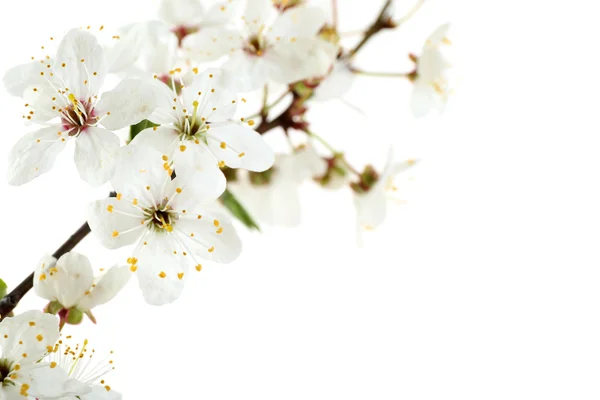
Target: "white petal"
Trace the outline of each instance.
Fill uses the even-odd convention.
[[[271,63],[276,66],[271,73],[271,79],[279,83],[286,84],[310,78],[325,76],[328,72],[337,55],[338,48],[332,44],[317,38],[300,38],[292,43],[287,43],[279,42],[265,53],[265,58]]]
[[[265,59],[265,56],[261,57],[250,55],[244,52],[235,52],[223,66],[224,72],[238,77],[236,92],[246,92],[262,88],[267,82],[272,72],[277,66],[270,61]]]
[[[190,255],[183,256],[184,249],[166,232],[157,232],[159,233],[148,234],[145,240],[147,244],[138,247],[138,251],[134,252],[133,256],[138,260],[136,273],[143,296],[148,303],[154,305],[163,305],[175,301],[181,294],[190,266],[194,262]]]
[[[318,154],[311,142],[310,141],[305,144],[303,148],[296,151],[293,156],[295,165],[293,168],[293,172],[296,177],[296,181],[301,182],[306,179],[308,179],[323,176],[327,171],[328,165],[324,158]]]
[[[34,272],[34,288],[35,292],[38,296],[50,301],[56,300],[58,298],[58,294],[56,293],[55,286],[47,279],[46,269],[53,267],[56,263],[56,259],[48,254],[45,254],[38,263]],[[43,273],[43,277],[39,278],[41,277]]]
[[[114,190],[121,194],[123,198],[132,201],[135,199],[139,202],[140,206],[149,207],[159,203],[164,197],[163,189],[167,183],[171,181],[171,171],[165,167],[164,155],[153,148],[149,147],[134,145],[129,145],[121,148],[117,163],[117,171],[111,180]]]
[[[78,307],[83,310],[89,310],[99,305],[106,303],[115,297],[118,293],[127,283],[131,277],[131,273],[126,265],[119,267],[112,267],[98,280],[93,289],[78,302]]]
[[[447,36],[450,29],[450,23],[445,23],[438,27],[428,38],[426,42],[425,47],[434,47],[438,46],[443,43],[444,40]]]
[[[236,110],[236,97],[228,88],[222,87],[226,84],[224,75],[222,70],[210,68],[199,74],[194,75],[192,82],[183,89],[182,96],[185,100],[184,106],[191,115],[197,101],[197,119],[203,118],[207,121],[212,122],[223,121],[233,117]]]
[[[427,115],[431,110],[434,106],[435,101],[434,97],[435,95],[435,91],[433,87],[427,83],[417,79],[414,83],[413,89],[410,102],[411,111],[415,117],[423,117]]]
[[[372,188],[367,194],[354,194],[354,202],[357,213],[357,222],[359,226],[365,229],[370,229],[375,228],[383,222],[386,215],[387,203],[383,187],[376,187],[378,186]]]
[[[34,132],[30,132],[20,139],[12,149],[9,154],[8,180],[11,185],[21,185],[28,182],[42,174],[48,172],[52,167],[58,154],[64,149],[69,136],[61,132],[61,127],[56,126],[44,128]]]
[[[58,324],[58,320],[55,316],[36,311],[27,311],[12,317],[5,318],[0,324],[0,346],[2,349],[2,357],[23,365],[35,363],[46,353],[48,346],[54,346],[59,337]]]
[[[152,82],[153,97],[156,105],[155,111],[146,118],[149,120],[158,124],[171,124],[179,121],[181,110],[173,110],[173,106],[179,104],[172,99],[177,99],[178,96],[171,86],[168,85],[158,79],[153,79]]]
[[[304,7],[293,7],[287,10],[277,18],[272,27],[272,31],[270,31],[268,35],[271,40],[275,41],[277,37],[285,38],[296,37],[294,38],[305,37],[312,37],[316,35],[326,22],[326,16],[322,9],[315,7]]]
[[[243,19],[245,24],[245,29],[250,36],[259,32],[264,25],[269,25],[278,13],[271,0],[248,0],[246,3],[246,8],[243,15]]]
[[[56,75],[64,81],[66,87],[75,95],[78,100],[85,100],[99,93],[99,90],[103,83],[107,72],[107,64],[104,55],[104,51],[94,35],[81,29],[76,28],[70,30],[65,36],[61,42],[57,51],[54,71]],[[65,67],[61,67],[64,62]]]
[[[173,158],[178,181],[183,185],[189,186],[198,196],[200,201],[209,201],[218,198],[224,191],[226,187],[226,180],[224,175],[220,169],[215,158],[202,142],[196,143],[190,140],[185,142],[185,151],[176,150]]]
[[[103,128],[93,127],[89,127],[80,133],[76,140],[75,155],[75,163],[77,167],[81,178],[94,187],[102,185],[111,178],[114,173],[116,157],[120,147],[120,142],[118,137],[112,132]]]
[[[95,109],[100,115],[107,115],[102,119],[101,124],[108,129],[114,130],[138,123],[147,117],[153,112],[157,105],[154,97],[156,90],[152,81],[139,79],[127,79],[120,82],[115,89],[103,94]]]
[[[181,25],[185,26],[192,25],[202,19],[204,13],[204,9],[198,0],[162,0],[160,4],[158,13],[164,21],[176,26]]]
[[[91,287],[94,281],[94,277],[92,267],[87,257],[77,253],[69,252],[59,258],[54,267],[48,266],[44,267],[45,280],[52,286],[57,297],[55,299],[65,308],[70,308],[76,305],[78,302]]]
[[[231,21],[236,15],[241,8],[241,0],[228,0],[226,1],[220,1],[210,7],[207,11],[203,19],[201,29],[203,29],[207,26],[219,25],[223,25]]]
[[[92,385],[92,392],[85,395],[81,396],[81,400],[122,400],[122,394],[112,389],[107,390],[105,386],[99,385]]]
[[[242,246],[241,242],[233,226],[226,216],[213,213],[202,213],[199,220],[196,215],[185,216],[179,219],[174,226],[174,230],[180,239],[196,256],[220,263],[228,263],[234,261],[238,257],[241,252]]]
[[[318,101],[325,101],[342,97],[351,87],[355,79],[355,75],[351,71],[345,63],[335,62],[331,71],[319,85],[315,90],[312,99]]]
[[[225,161],[225,164],[233,168],[243,168],[251,171],[255,171],[259,172],[264,171],[272,166],[274,161],[274,154],[271,148],[264,140],[260,134],[247,126],[232,122],[228,123],[216,124],[208,131],[208,146],[217,159]]]
[[[190,58],[198,62],[203,62],[212,61],[217,59],[236,50],[241,49],[243,44],[243,39],[240,32],[236,30],[219,27],[207,27],[185,37],[182,42],[182,47]]]
[[[28,88],[42,84],[43,85],[47,83],[46,78],[39,74],[46,70],[46,65],[41,63],[38,61],[34,61],[29,63],[16,66],[8,70],[4,75],[3,82],[7,92],[13,96],[22,97],[24,92]]]
[[[177,131],[170,126],[158,126],[160,127],[149,128],[142,131],[131,141],[130,145],[145,146],[152,147],[164,155],[170,160],[172,159],[174,150],[179,146],[179,135]]]
[[[121,197],[121,200],[114,198],[99,200],[91,204],[88,211],[88,222],[92,232],[100,241],[106,247],[112,249],[135,243],[147,230],[143,222],[145,218],[139,207],[134,205],[132,200]]]
[[[70,378],[65,370],[60,367],[51,368],[49,363],[38,363],[40,364],[28,365],[18,371],[17,384],[21,390],[26,383],[27,386],[25,391],[31,398],[46,399],[68,398],[68,396],[78,396],[86,393],[90,391],[89,386],[76,380]],[[21,394],[20,398],[24,398]]]

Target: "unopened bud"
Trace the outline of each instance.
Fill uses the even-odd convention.
[[[69,309],[68,310],[65,317],[65,321],[67,324],[76,325],[81,323],[85,314],[82,311],[75,307],[73,307]]]
[[[60,312],[63,308],[63,306],[57,301],[53,301],[49,303],[48,303],[44,309],[44,312],[55,315]]]
[[[350,186],[355,193],[367,193],[379,179],[379,175],[376,171],[371,165],[367,165],[359,177],[359,181],[351,183]]]

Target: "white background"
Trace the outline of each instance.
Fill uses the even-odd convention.
[[[357,165],[369,161],[381,167],[388,143],[395,142],[400,156],[420,157],[424,161],[401,186],[401,196],[408,204],[396,207],[385,227],[370,235],[364,249],[355,248],[353,211],[349,191],[327,192],[309,185],[303,189],[305,223],[297,230],[266,229],[263,235],[242,232],[245,249],[239,260],[228,266],[210,265],[188,282],[183,295],[175,304],[158,308],[144,304],[134,279],[118,299],[94,311],[99,322],[70,328],[65,332],[90,339],[99,352],[115,349],[116,371],[105,379],[128,399],[542,399],[597,399],[600,395],[600,298],[598,245],[600,237],[598,130],[599,79],[597,10],[591,1],[430,1],[404,29],[376,37],[357,61],[366,70],[403,71],[408,65],[405,54],[418,51],[427,34],[444,21],[453,21],[452,37],[463,80],[445,116],[415,122],[407,112],[408,82],[361,77],[346,99],[365,113],[363,117],[339,101],[319,106],[311,113],[315,130],[344,150]],[[64,153],[52,172],[19,189],[1,183],[2,235],[0,276],[13,286],[26,276],[44,252],[52,252],[83,222],[86,202],[105,195],[107,188],[92,191],[78,178],[70,153]],[[1,71],[28,60],[47,39],[73,26],[93,24],[111,27],[154,15],[154,3],[147,1],[38,0],[12,3],[0,15]],[[6,153],[27,129],[21,123],[21,101],[2,93],[2,153]],[[339,0],[341,31],[366,26],[383,0]],[[127,250],[110,252],[89,237],[78,248],[99,268],[125,261]],[[41,308],[45,302],[31,293],[18,309]],[[1,162],[0,175],[6,174],[6,162]],[[410,7],[399,0],[399,12]]]

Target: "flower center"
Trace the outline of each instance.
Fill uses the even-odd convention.
[[[61,119],[64,129],[69,131],[69,136],[76,136],[88,126],[92,125],[95,121],[93,105],[89,102],[77,100],[71,92],[68,97],[70,104],[62,112]]]
[[[7,359],[6,358],[2,358],[1,360],[0,358],[0,386],[1,386],[6,383],[3,381],[8,377],[11,371],[11,367],[10,369],[12,363]]]
[[[146,217],[148,229],[155,231],[165,231],[170,232],[173,230],[173,226],[176,222],[179,217],[177,213],[173,212],[167,201],[165,200],[159,205],[153,209],[145,209],[144,214]]]
[[[183,39],[190,34],[195,33],[199,31],[199,27],[194,27],[180,25],[172,29],[172,32],[177,36],[178,42],[178,46],[181,47]]]
[[[206,142],[206,133],[209,127],[204,118],[198,118],[197,115],[199,104],[196,100],[193,104],[194,107],[192,116],[187,115],[181,118],[179,123],[176,126],[180,133],[180,140],[191,140],[200,139]]]
[[[265,39],[262,35],[262,30],[258,34],[250,36],[244,46],[244,51],[249,54],[257,56],[262,56],[267,46]]]

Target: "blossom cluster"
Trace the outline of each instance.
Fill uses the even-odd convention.
[[[86,224],[78,231],[79,241],[90,231],[104,247],[111,249],[129,246],[129,257],[96,277],[87,256],[69,250],[43,256],[25,286],[33,287],[36,294],[47,301],[43,311],[28,311],[12,317],[12,309],[25,292],[14,291],[1,301],[0,346],[0,399],[34,398],[39,399],[116,399],[122,396],[100,380],[112,367],[101,366],[87,374],[78,359],[86,357],[87,341],[80,347],[65,346],[58,333],[67,325],[77,325],[87,318],[96,324],[93,309],[113,299],[135,274],[145,302],[158,306],[174,302],[181,294],[186,281],[206,263],[229,263],[237,259],[243,249],[232,218],[252,229],[263,223],[296,227],[300,214],[299,186],[309,180],[329,189],[350,188],[356,208],[358,230],[373,229],[384,222],[389,194],[397,189],[394,178],[417,163],[414,159],[397,161],[390,149],[385,169],[378,171],[370,165],[357,170],[321,136],[312,131],[305,112],[319,102],[343,97],[358,76],[368,74],[354,67],[355,55],[377,32],[396,28],[409,18],[394,20],[388,0],[375,21],[363,33],[362,40],[353,48],[345,47],[335,16],[329,18],[323,9],[301,0],[233,0],[214,2],[207,8],[197,0],[162,0],[158,12],[160,20],[132,23],[107,36],[105,26],[73,28],[44,48],[45,53],[9,70],[4,77],[5,90],[25,103],[22,118],[29,129],[9,152],[8,183],[17,187],[51,171],[58,156],[74,141],[74,162],[80,177],[93,188],[109,184],[112,194],[89,205]],[[448,24],[435,29],[418,55],[409,54],[415,69],[395,75],[413,83],[411,110],[418,117],[443,108],[451,91],[450,66],[445,53],[449,45]],[[291,143],[289,152],[275,154],[263,135],[278,127],[287,136],[294,130],[306,138],[300,146]],[[254,116],[240,116],[240,104],[246,105],[249,92],[263,93],[263,100]],[[278,98],[269,104],[269,91],[283,87]],[[285,99],[289,104],[283,112],[273,112]],[[124,128],[130,136],[124,142],[119,135]],[[326,148],[330,154],[322,155],[318,146]]]

